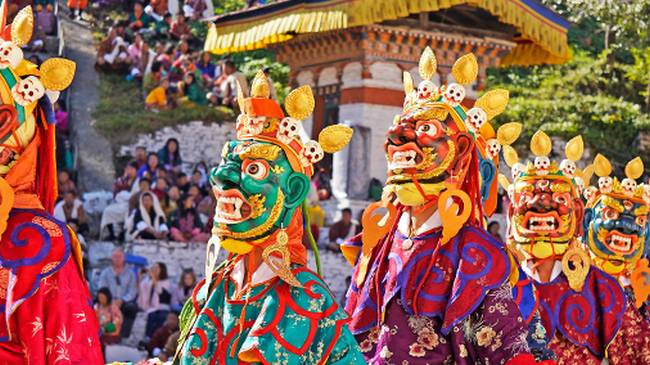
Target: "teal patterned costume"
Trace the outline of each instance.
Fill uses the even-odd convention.
[[[249,290],[241,290],[237,298],[237,283],[230,274],[236,263],[230,262],[216,272],[209,289],[202,280],[181,314],[182,330],[179,352],[184,355],[174,363],[184,365],[207,364],[234,365],[239,364],[365,364],[356,342],[347,327],[347,316],[319,276],[301,265],[293,265],[292,272],[304,288],[292,287],[277,276],[267,281],[257,284]],[[263,361],[246,361],[252,356]]]

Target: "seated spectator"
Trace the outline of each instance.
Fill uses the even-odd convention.
[[[165,48],[163,53],[157,56],[156,61],[157,61],[161,62],[163,70],[168,70],[171,68],[174,61],[174,54],[175,50],[173,45],[172,44],[168,44]]]
[[[500,226],[499,222],[495,221],[493,221],[488,224],[487,229],[488,233],[491,235],[500,242],[504,242],[499,232],[500,230]]]
[[[66,111],[62,101],[58,101],[54,104],[54,108],[56,124],[57,132],[61,132],[67,135],[69,126],[68,125],[68,112]]]
[[[119,37],[117,28],[111,28],[108,33],[107,37],[99,43],[96,63],[97,67],[109,71],[114,71],[118,72],[127,71],[129,64],[127,49],[128,45],[120,35]]]
[[[78,222],[80,229],[82,233],[86,232],[88,227],[86,221],[86,214],[83,206],[83,202],[77,198],[77,194],[75,190],[71,190],[66,192],[65,192],[63,200],[56,204],[53,212],[53,216],[60,221],[66,223],[74,219]]]
[[[169,188],[169,189],[166,195],[165,200],[161,200],[161,206],[167,217],[171,216],[171,213],[178,209],[178,206],[181,195],[179,188],[175,184]]]
[[[352,220],[352,213],[350,208],[344,208],[341,212],[341,219],[332,225],[329,230],[329,241],[328,250],[335,252],[340,252],[340,244],[344,242],[344,241],[353,237],[356,231],[356,224]]]
[[[174,175],[169,173],[163,165],[158,165],[157,169],[156,170],[156,175],[158,179],[166,179],[169,183],[174,176]]]
[[[138,179],[138,185],[132,193],[129,199],[129,207],[127,215],[132,212],[138,205],[140,200],[140,197],[143,193],[151,191],[151,180],[145,177]]]
[[[224,62],[224,73],[225,77],[223,82],[220,85],[223,105],[233,108],[238,107],[236,98],[237,96],[237,82],[240,85],[245,96],[249,94],[249,87],[245,76],[237,70],[235,64],[230,59]]]
[[[149,15],[144,12],[144,8],[141,2],[136,2],[133,8],[133,12],[129,16],[128,22],[129,22],[128,28],[135,33],[139,31],[144,28],[148,27],[152,20]]]
[[[207,104],[208,106],[212,107],[216,107],[221,105],[221,101],[220,101],[218,96],[217,93],[213,92],[209,92],[206,94]]]
[[[162,166],[168,171],[180,172],[182,167],[182,161],[180,153],[180,148],[178,140],[175,138],[169,138],[166,142],[164,147],[159,150],[157,154],[159,160]]]
[[[138,170],[147,163],[147,155],[146,148],[142,146],[138,146],[135,148],[134,157],[134,161],[137,165],[138,166]]]
[[[54,14],[53,4],[48,4],[45,6],[41,6],[36,15],[38,25],[43,32],[47,35],[55,35],[56,31],[56,17]]]
[[[172,214],[170,219],[171,223],[171,236],[173,240],[180,242],[207,242],[209,235],[203,232],[203,226],[198,213],[195,208],[194,198],[189,195],[184,195],[180,201],[181,203],[178,209]]]
[[[163,79],[165,79],[162,64],[162,62],[156,60],[152,62],[151,67],[147,73],[146,71],[143,80],[143,91],[147,94],[156,87],[158,87]]]
[[[217,71],[216,65],[212,62],[211,57],[209,52],[205,51],[201,53],[200,59],[196,63],[196,67],[200,72],[205,84],[211,84],[216,77],[216,69]]]
[[[156,179],[157,179],[156,170],[159,164],[159,159],[157,154],[151,151],[147,156],[147,163],[138,170],[137,178],[147,177],[151,182],[155,183]]]
[[[177,175],[176,184],[182,193],[188,193],[191,185],[188,177],[185,173],[181,172]]]
[[[60,170],[58,174],[58,192],[59,194],[58,199],[63,199],[64,194],[70,191],[77,191],[76,183],[71,179],[70,174],[67,170]]]
[[[127,164],[122,175],[123,176],[118,177],[115,182],[113,188],[113,192],[114,196],[123,191],[126,191],[130,193],[133,189],[137,176],[138,164],[134,161],[132,161]]]
[[[184,59],[189,61],[192,53],[191,49],[187,40],[183,39],[178,43],[175,55],[177,59],[179,59],[183,56],[187,56]],[[185,72],[190,71],[188,70],[184,70]]]
[[[73,17],[76,19],[82,19],[82,15],[88,4],[88,0],[68,0],[67,2],[67,6],[71,11],[72,9]]]
[[[161,202],[165,199],[166,199],[168,188],[169,190],[169,185],[168,181],[164,178],[158,178],[155,185],[154,189],[152,191],[156,196],[159,200]]]
[[[111,266],[104,268],[99,277],[97,287],[102,288],[107,287],[112,295],[112,302],[120,309],[123,318],[123,322],[120,334],[122,338],[129,338],[138,309],[135,301],[137,293],[137,279],[134,272],[125,266],[125,255],[122,248],[117,248],[113,250],[111,257]]]
[[[178,285],[175,289],[172,296],[172,309],[179,314],[186,301],[190,298],[193,291],[197,283],[197,279],[193,269],[184,269],[180,277]]]
[[[33,52],[45,52],[45,47],[46,35],[43,29],[41,28],[40,23],[37,22],[34,26],[32,35],[30,41],[28,45],[28,49]]]
[[[157,37],[166,38],[170,38],[170,34],[172,23],[172,15],[169,13],[165,13],[161,18],[161,20],[155,22],[153,29],[154,32]]]
[[[201,173],[202,177],[202,181],[201,185],[206,187],[209,179],[209,169],[207,163],[204,161],[200,161],[200,162],[196,164],[194,170],[198,170]]]
[[[204,192],[198,185],[194,184],[190,184],[189,190],[188,190],[187,194],[192,197],[192,198],[194,202],[195,206],[198,206],[204,198],[205,197],[205,193]]]
[[[167,316],[170,312],[172,288],[168,279],[167,268],[164,263],[159,262],[152,265],[146,276],[141,282],[139,288],[138,305],[147,315],[145,334],[146,338],[151,338],[155,330],[161,327],[166,320]]]
[[[205,222],[205,217],[213,216],[216,205],[216,200],[214,197],[214,191],[211,189],[206,189],[207,192],[202,200],[196,205],[198,213],[202,215],[202,221]],[[205,232],[210,232],[210,229],[204,229]]]
[[[102,287],[97,291],[94,308],[100,326],[102,347],[108,344],[115,344],[120,342],[120,334],[123,318],[119,307],[116,302],[113,302],[111,293],[108,287]]]
[[[200,189],[204,191],[205,190],[205,186],[206,180],[205,182],[204,177],[201,171],[197,169],[195,169],[192,174],[191,180],[191,184],[197,185]]]
[[[120,227],[125,221],[129,211],[129,200],[133,192],[138,187],[135,185],[137,170],[137,164],[132,161],[126,167],[122,176],[118,177],[115,182],[113,188],[114,198],[114,202],[106,207],[102,213],[100,225],[100,237],[103,237],[104,228],[108,228],[108,239],[112,241],[115,240],[119,233]]]
[[[186,104],[193,104],[203,105],[207,103],[206,94],[201,85],[199,80],[196,79],[196,75],[191,72],[187,72],[184,77],[183,82],[180,83],[178,87],[180,92],[181,97],[180,102]]]
[[[167,343],[172,334],[173,334],[179,330],[179,319],[177,314],[172,312],[168,312],[167,316],[163,325],[154,331],[149,342],[146,347],[149,354],[149,356],[158,357],[164,352]]]
[[[142,34],[136,33],[134,37],[134,41],[127,47],[127,54],[129,58],[130,63],[135,67],[139,65],[142,53],[142,48],[145,42]]]
[[[159,16],[164,16],[165,14],[169,14],[168,0],[152,0],[149,2],[149,6],[151,6],[154,12],[155,13]]]
[[[169,231],[166,221],[165,215],[156,196],[151,192],[145,192],[140,195],[140,201],[139,206],[133,211],[132,215],[129,219],[133,222],[130,231],[130,237],[140,239],[163,239],[167,238]]]
[[[184,0],[183,11],[185,16],[193,20],[198,20],[202,17],[202,13],[206,10],[207,7],[204,0]]]
[[[75,234],[76,238],[79,243],[82,250],[82,253],[87,251],[87,243],[84,236],[79,232],[79,224],[78,220],[74,219],[70,219],[67,223],[67,224],[71,231]]]
[[[168,108],[170,103],[168,101],[167,92],[170,84],[168,79],[162,79],[159,86],[151,90],[147,96],[145,102],[145,107],[151,110],[164,109]]]
[[[171,25],[170,34],[173,39],[179,40],[189,38],[192,36],[190,27],[188,25],[185,20],[186,20],[184,16],[180,13],[175,16],[174,20]]]

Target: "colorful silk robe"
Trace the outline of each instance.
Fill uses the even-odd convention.
[[[0,308],[4,320],[0,322],[0,364],[53,364],[57,365],[78,364],[104,364],[99,337],[99,327],[86,283],[83,277],[79,244],[63,223],[57,221],[42,210],[12,209],[7,224],[7,228],[0,241]]]
[[[292,287],[273,274],[264,263],[253,276],[253,286],[248,290],[240,290],[243,260],[239,260],[216,272],[209,289],[204,279],[197,287],[181,314],[182,329],[181,342],[175,362],[183,365],[204,364],[232,365],[239,364],[330,364],[334,365],[365,364],[356,342],[347,327],[348,317],[336,302],[320,277],[303,266],[295,265],[292,271],[304,288]]]
[[[527,276],[524,271],[520,269],[520,281],[513,291],[515,297],[525,318],[531,317],[535,311],[539,311],[549,348],[554,351],[557,357],[557,365],[572,364],[600,365],[603,358],[607,357],[611,364],[650,364],[650,326],[627,299],[625,294],[615,278],[592,266],[580,293],[571,289],[565,276],[561,273],[548,283],[541,283]]]
[[[354,284],[360,268],[357,264],[345,308],[352,318],[350,328],[357,338],[369,364],[456,364],[460,365],[481,364],[535,364],[527,342],[528,329],[513,299],[510,287],[507,283],[512,263],[501,243],[495,240],[481,228],[465,227],[447,245],[439,245],[441,232],[439,228],[408,239],[398,231],[380,251],[373,253],[369,272],[361,287]]]

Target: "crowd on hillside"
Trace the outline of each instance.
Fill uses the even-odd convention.
[[[149,355],[165,360],[174,355],[179,334],[179,315],[182,307],[190,296],[197,282],[197,277],[192,269],[184,269],[177,284],[171,283],[165,263],[158,262],[145,269],[137,270],[126,264],[124,252],[120,247],[112,251],[111,264],[102,271],[94,284],[98,289],[95,296],[95,309],[101,328],[102,346],[119,343],[130,336],[137,313],[143,311],[146,315],[145,336],[139,343],[140,348],[147,351]]]
[[[134,158],[125,167],[122,175],[117,178],[114,184],[114,202],[105,209],[102,215],[100,227],[100,234],[103,238],[123,240],[146,239],[171,240],[181,242],[206,242],[209,236],[215,203],[208,182],[209,167],[203,162],[198,163],[192,170],[186,172],[183,168],[183,162],[180,156],[180,147],[177,139],[169,139],[164,147],[156,152],[149,152],[143,147],[136,148]]]
[[[248,85],[245,77],[237,68],[234,62],[227,58],[217,60],[210,53],[201,51],[203,39],[197,39],[194,34],[198,28],[206,26],[199,21],[210,13],[211,2],[204,0],[186,0],[181,8],[174,7],[166,1],[152,0],[148,3],[134,2],[127,19],[111,19],[97,50],[96,67],[104,72],[121,74],[128,79],[141,85],[145,108],[156,111],[173,108],[179,105],[193,106],[202,105],[236,107],[237,81],[241,85],[244,94],[248,94]]]

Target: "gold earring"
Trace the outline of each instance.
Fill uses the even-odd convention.
[[[302,287],[302,285],[292,273],[290,268],[291,262],[290,255],[287,244],[289,240],[288,235],[282,227],[277,235],[275,243],[265,248],[262,253],[263,260],[282,280],[295,287]],[[274,254],[280,254],[280,260],[274,260],[270,258]]]
[[[590,269],[591,260],[588,254],[580,247],[575,243],[573,243],[564,254],[562,260],[562,270],[568,279],[569,285],[574,291],[582,291],[584,283]]]

